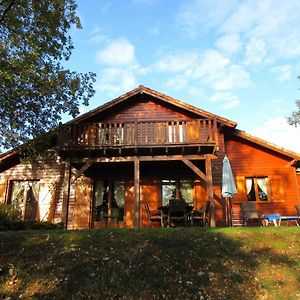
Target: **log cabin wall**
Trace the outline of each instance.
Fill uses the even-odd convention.
[[[154,102],[150,100],[143,102],[135,102],[123,108],[117,112],[112,111],[110,115],[106,115],[101,121],[109,121],[107,122],[120,121],[124,122],[126,121],[143,120],[147,121],[148,120],[170,120],[170,121],[178,119],[191,119],[191,117],[178,111],[175,111],[169,108],[158,103]]]
[[[300,203],[299,202],[295,172],[295,168],[291,166],[291,159],[260,146],[233,136],[227,136],[225,142],[226,153],[230,161],[233,173],[237,181],[239,177],[258,177],[281,178],[281,183],[283,187],[282,195],[281,199],[274,199],[264,203],[262,202],[257,202],[257,207],[260,214],[269,213],[278,213],[282,215],[295,215],[295,205]],[[238,206],[238,202],[246,200],[247,199],[239,199],[239,197],[234,197],[235,206]]]
[[[39,188],[38,187],[39,193],[38,197],[36,219],[42,221],[47,221],[56,223],[61,222],[62,204],[62,200],[63,190],[62,192],[65,163],[60,158],[53,154],[51,158],[47,158],[33,163],[19,163],[1,173],[0,182],[0,203],[9,203],[11,194],[12,184],[15,181],[19,182],[22,181],[37,181]]]

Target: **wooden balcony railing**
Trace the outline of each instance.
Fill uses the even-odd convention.
[[[198,119],[196,120],[162,121],[140,121],[132,122],[98,123],[89,123],[73,125],[71,129],[71,144],[67,143],[71,146],[92,147],[141,147],[177,145],[192,145],[199,144],[218,145],[218,135],[216,121],[207,119]]]

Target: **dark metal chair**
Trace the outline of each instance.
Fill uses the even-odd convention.
[[[187,225],[188,217],[186,207],[186,202],[183,200],[177,200],[175,201],[170,201],[170,205],[168,215],[168,227],[172,226],[176,226],[178,224],[183,224],[185,228]]]
[[[300,216],[300,205],[295,205],[296,211],[297,211],[297,215]]]
[[[202,210],[192,210],[191,214],[190,215],[191,222],[191,226],[195,226],[196,223],[199,223],[200,226],[204,227],[208,225],[209,213],[210,207],[210,203],[208,200],[207,203],[205,205]]]
[[[111,212],[109,216],[109,214],[105,214],[103,217],[105,220],[105,225],[106,229],[108,225],[108,220],[114,221],[117,225],[119,229],[119,227],[120,215],[121,212],[119,208],[111,208]]]
[[[164,227],[164,216],[162,212],[163,211],[157,210],[150,210],[148,203],[144,203],[144,207],[147,214],[148,218],[150,222],[151,228],[152,226],[152,224],[156,222],[157,223],[159,222],[161,225],[161,227]]]

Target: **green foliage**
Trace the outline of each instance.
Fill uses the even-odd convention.
[[[0,133],[1,139],[0,146],[8,148],[16,146],[21,142],[27,141],[57,126],[62,114],[66,113],[75,117],[79,112],[79,107],[81,103],[87,106],[89,98],[93,96],[94,90],[92,85],[95,80],[95,73],[82,74],[66,69],[62,66],[62,60],[69,60],[73,47],[71,39],[67,32],[73,26],[80,28],[80,21],[76,13],[76,5],[75,0],[1,0],[0,5],[0,118],[1,124]]]
[[[297,111],[292,112],[291,116],[289,117],[288,118],[288,123],[291,125],[297,126],[300,125],[300,100],[298,100],[295,102],[297,107]]]
[[[13,230],[26,230],[37,229],[42,230],[57,229],[61,229],[65,228],[63,223],[59,223],[55,224],[48,222],[41,222],[33,220],[23,221],[21,219],[21,215],[19,211],[11,205],[7,204],[0,204],[0,231]]]
[[[11,205],[5,204],[0,204],[0,230],[13,229],[21,220],[20,212],[15,208]]]

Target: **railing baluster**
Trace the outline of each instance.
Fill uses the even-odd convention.
[[[130,146],[134,147],[146,145],[152,146],[175,145],[173,144],[183,145],[208,144],[215,143],[217,150],[218,144],[218,131],[216,119],[192,119],[188,120],[151,121],[113,122],[102,123],[100,122],[91,123],[75,124],[70,128],[70,135],[74,146],[89,146],[93,147],[114,146]]]

